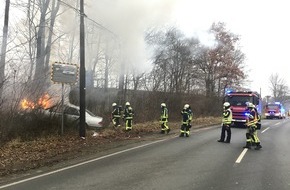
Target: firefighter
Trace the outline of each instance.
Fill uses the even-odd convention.
[[[249,112],[246,124],[247,128],[246,138],[247,138],[246,142],[246,146],[242,147],[245,148],[251,149],[252,144],[256,145],[255,149],[258,150],[262,148],[260,141],[257,135],[257,125],[259,118],[259,116],[257,110],[254,105],[255,104],[249,103],[247,103],[247,107],[249,111]]]
[[[121,110],[119,106],[118,107],[116,103],[114,103],[112,104],[113,110],[111,114],[112,122],[115,128],[120,127],[120,126]]]
[[[223,111],[222,126],[220,139],[217,141],[220,142],[230,143],[231,137],[231,128],[230,128],[232,121],[232,112],[230,108],[230,104],[229,102],[225,102],[223,105]],[[227,131],[227,136],[226,141],[224,141],[225,139],[225,134]]]
[[[125,119],[125,130],[128,131],[132,130],[132,122],[134,114],[133,110],[129,102],[126,102],[125,105],[124,114],[123,118]]]
[[[189,137],[189,123],[190,119],[189,106],[188,104],[185,104],[183,110],[181,112],[182,117],[182,121],[180,133],[179,137],[184,137],[184,135],[187,137]]]
[[[161,115],[160,120],[161,128],[161,132],[159,133],[164,134],[165,134],[166,131],[167,135],[170,131],[170,129],[167,124],[168,122],[168,110],[165,103],[161,103]]]

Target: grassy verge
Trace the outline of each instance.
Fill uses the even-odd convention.
[[[100,131],[94,136],[94,131],[87,131],[87,136],[85,140],[81,139],[76,132],[68,133],[62,136],[57,136],[55,135],[43,138],[39,138],[28,141],[24,141],[19,139],[15,139],[3,145],[0,149],[0,176],[5,176],[11,174],[22,172],[32,169],[36,169],[45,166],[51,166],[57,163],[71,159],[83,157],[114,148],[146,140],[151,140],[155,138],[164,138],[165,136],[159,134],[160,130],[160,126],[159,122],[149,122],[145,123],[133,124],[133,130],[128,133],[124,131],[124,127],[120,127],[119,129],[115,129],[112,127],[105,128]],[[192,120],[192,128],[198,128],[212,125],[220,123],[220,118],[212,117],[206,117],[204,118],[197,118]],[[168,124],[172,130],[169,134],[175,134],[179,132],[181,122],[169,122]]]

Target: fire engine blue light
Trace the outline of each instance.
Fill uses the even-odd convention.
[[[233,92],[234,92],[234,90],[230,88],[226,88],[225,90],[225,94],[229,94]]]
[[[230,90],[226,91],[226,94],[228,94],[232,92],[233,91]]]

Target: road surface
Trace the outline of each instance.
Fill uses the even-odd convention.
[[[276,120],[262,120],[262,128],[258,133],[263,148],[261,150],[247,149],[241,148],[246,144],[245,129],[232,128],[232,140],[230,144],[220,143],[217,142],[220,135],[220,127],[214,127],[192,131],[191,136],[187,138],[175,137],[153,142],[128,149],[104,156],[82,163],[46,173],[42,173],[5,184],[0,184],[0,189],[13,190],[94,190],[98,189],[103,190],[196,190],[274,190],[290,190],[290,153],[289,148],[290,142],[289,138],[290,132],[290,119]]]

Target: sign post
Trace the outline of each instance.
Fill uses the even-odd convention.
[[[64,84],[74,84],[77,82],[78,78],[78,69],[77,65],[55,62],[52,66],[51,80],[56,83],[61,83],[62,85],[62,93],[61,108],[62,112],[61,131],[61,135],[63,135],[64,121]]]

